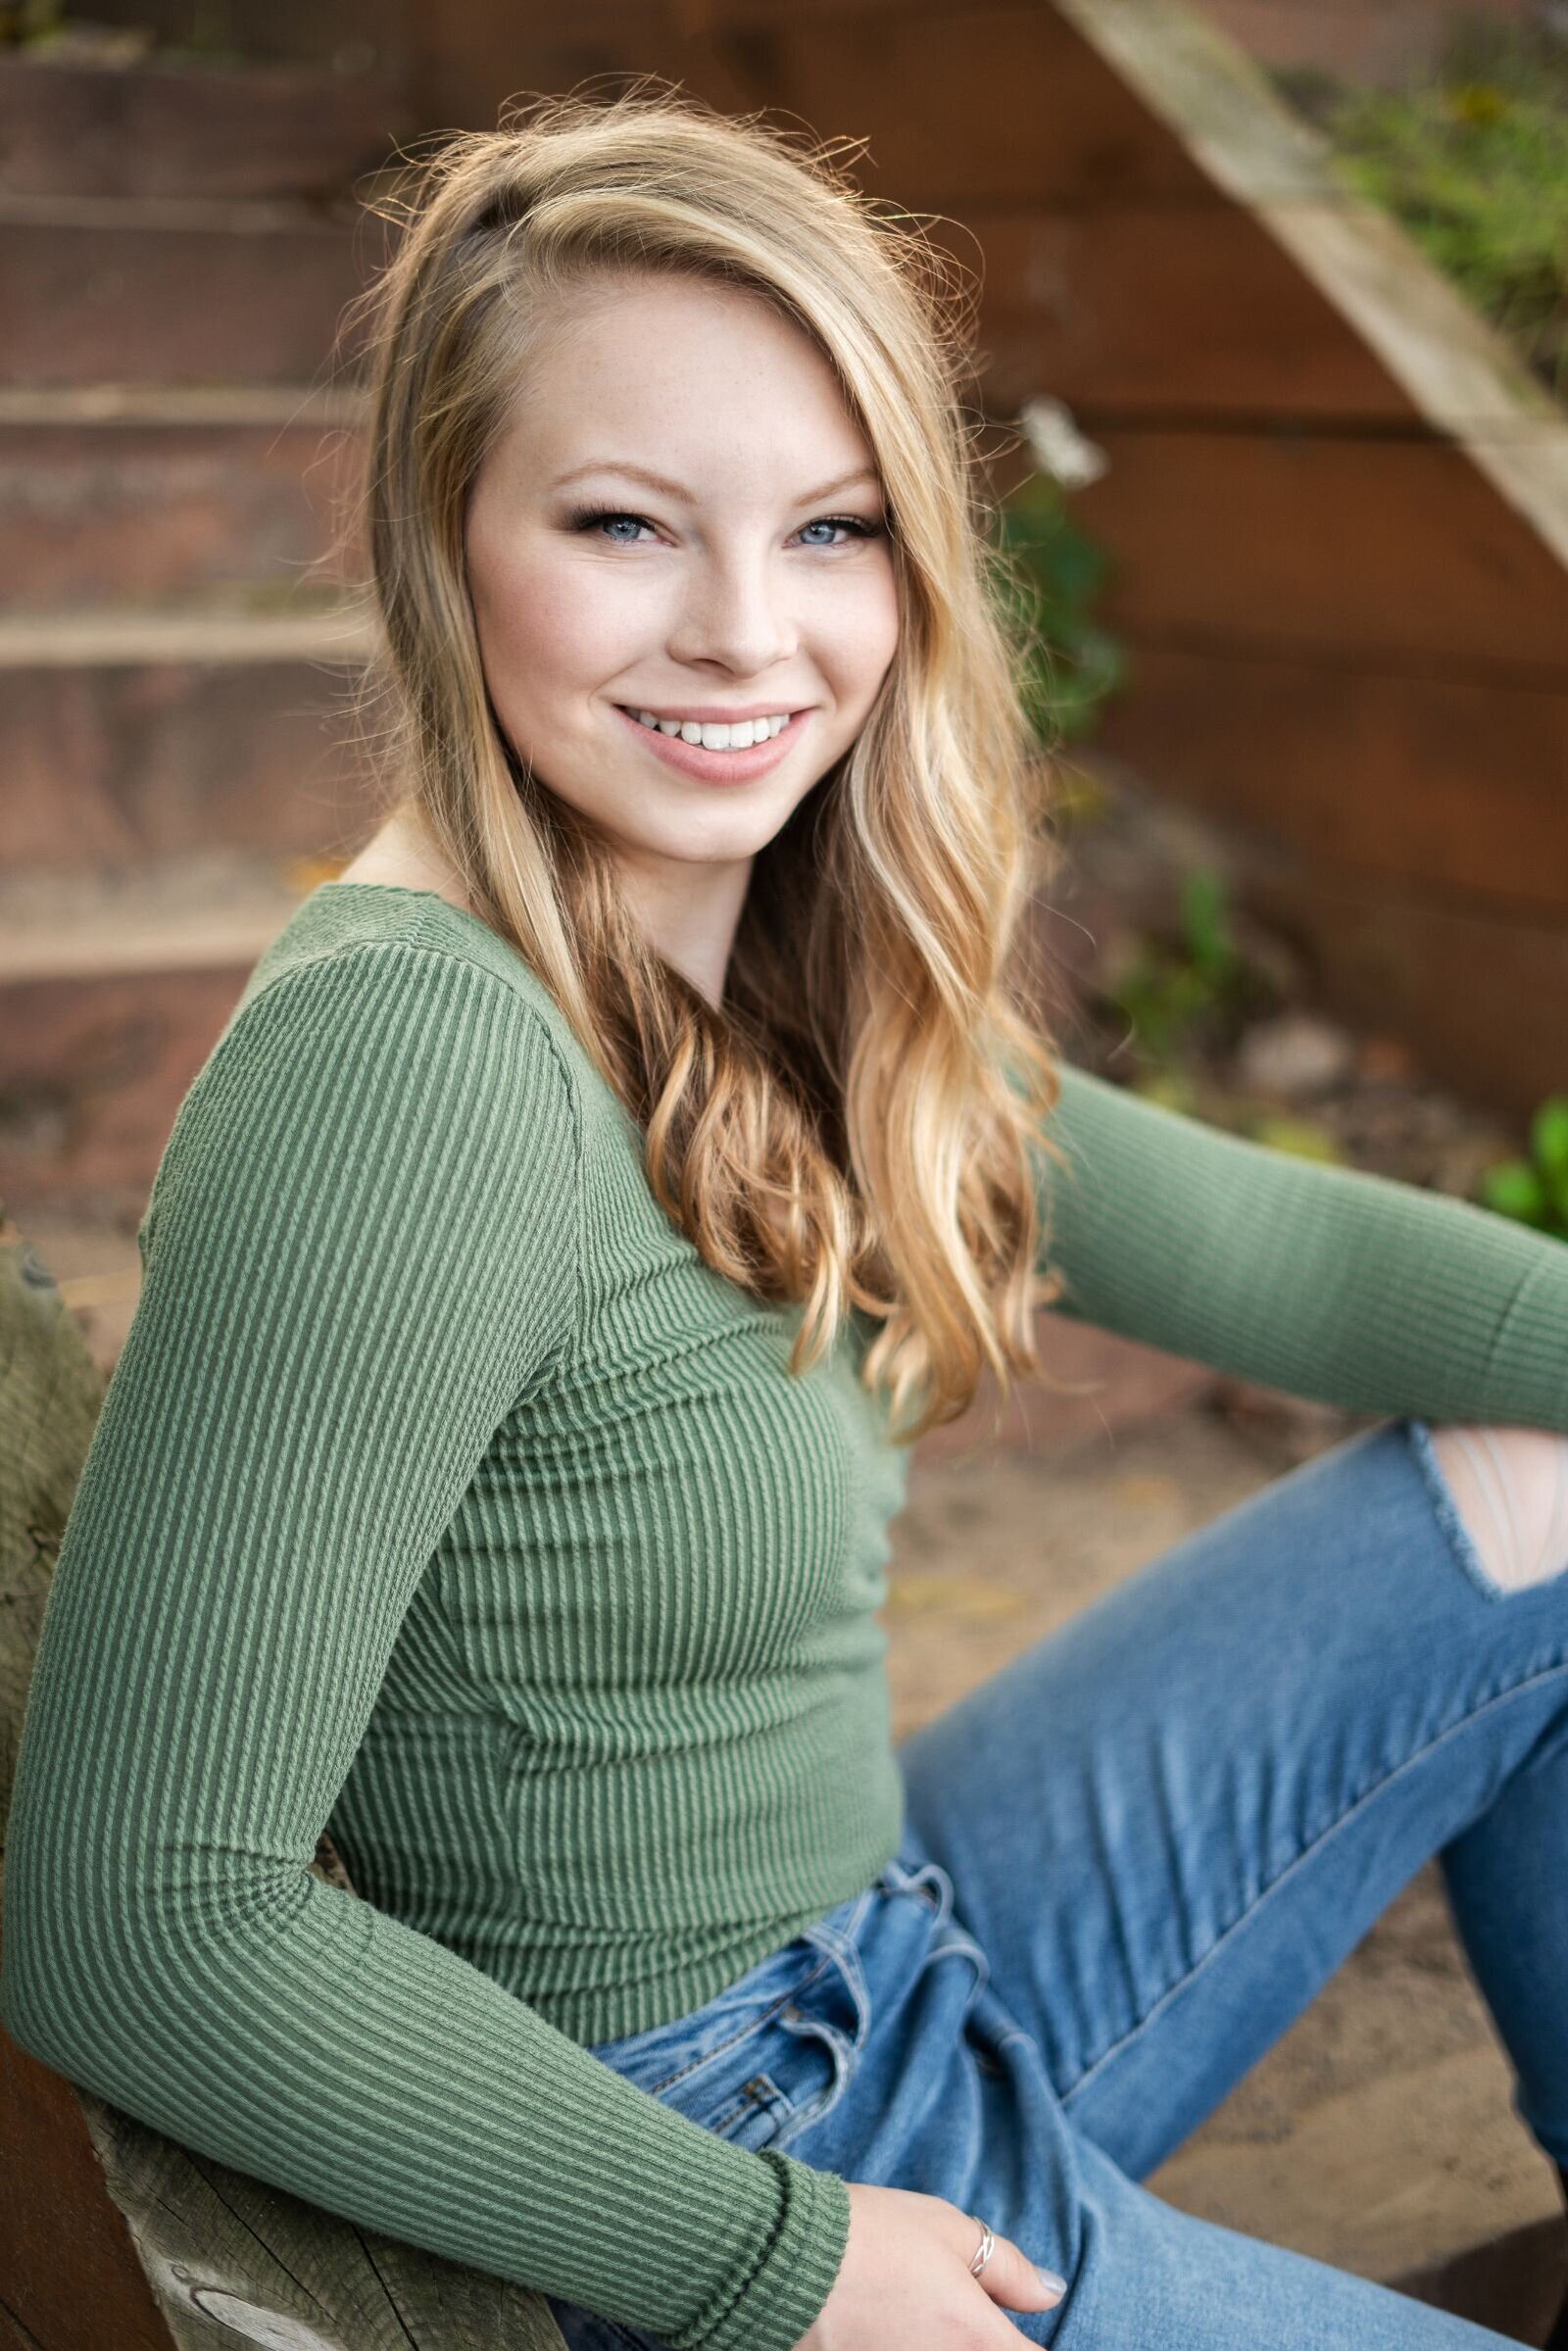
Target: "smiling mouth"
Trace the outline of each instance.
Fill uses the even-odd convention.
[[[770,742],[789,728],[801,713],[794,711],[777,712],[754,721],[716,722],[656,717],[654,713],[633,706],[615,705],[630,719],[647,731],[699,748],[721,753],[747,750]]]

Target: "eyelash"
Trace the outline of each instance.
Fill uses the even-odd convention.
[[[600,506],[579,508],[571,514],[568,526],[571,530],[585,533],[596,523],[609,519],[628,519],[647,524],[650,519],[631,511]],[[884,527],[880,522],[869,522],[861,517],[846,515],[816,516],[802,528],[810,528],[822,523],[849,529],[861,541],[882,535]],[[635,541],[611,542],[606,543],[627,546],[636,545]],[[819,552],[835,552],[833,548],[819,547]]]

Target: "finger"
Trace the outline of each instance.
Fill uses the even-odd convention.
[[[997,2234],[989,2257],[975,2278],[992,2299],[1009,2308],[1030,2310],[1052,2308],[1062,2299],[1066,2290],[1065,2280],[1053,2271],[1033,2263],[1013,2240]],[[976,2218],[964,2216],[970,2246],[966,2264],[970,2269],[983,2241]]]

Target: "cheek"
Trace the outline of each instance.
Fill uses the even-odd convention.
[[[547,563],[530,563],[515,557],[499,563],[469,551],[469,581],[487,672],[498,703],[509,687],[528,686],[538,692],[595,685],[616,659],[616,644],[627,628],[622,603],[610,585]]]
[[[846,598],[833,615],[822,658],[831,674],[838,678],[845,696],[870,700],[894,658],[900,636],[900,614],[895,581],[890,572],[882,578],[864,583],[862,591],[852,599]]]

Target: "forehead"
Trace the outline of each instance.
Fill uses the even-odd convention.
[[[565,296],[533,344],[506,432],[509,454],[541,486],[591,461],[622,460],[676,478],[701,495],[790,497],[874,460],[828,361],[806,331],[755,292],[692,277],[627,270]]]

